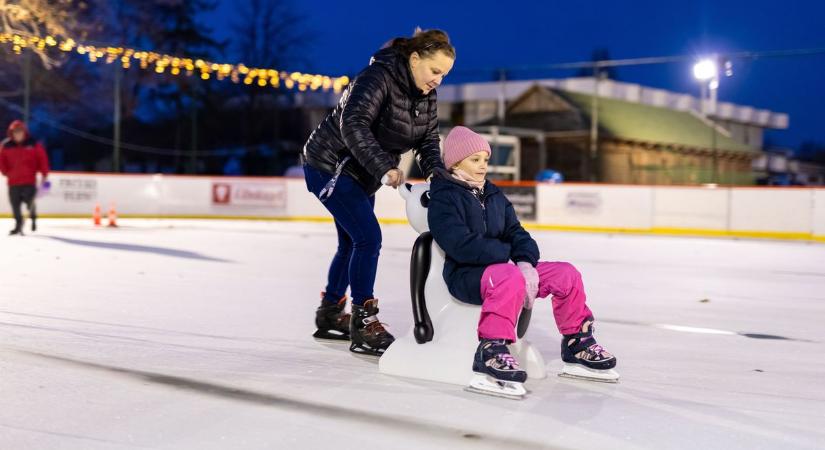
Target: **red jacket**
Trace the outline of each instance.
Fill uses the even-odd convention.
[[[37,172],[41,173],[44,179],[48,176],[49,168],[48,156],[42,144],[33,140],[22,122],[15,121],[9,129],[9,137],[0,143],[0,172],[7,177],[9,186],[24,185],[35,185]],[[12,127],[22,127],[26,132],[26,138],[20,145],[11,138],[11,131]]]

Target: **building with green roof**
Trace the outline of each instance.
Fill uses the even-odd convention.
[[[596,181],[633,184],[754,184],[751,162],[762,155],[763,133],[766,128],[787,129],[788,115],[726,103],[719,104],[716,115],[708,117],[702,116],[699,100],[687,95],[607,80],[599,82],[599,96],[594,100],[593,78],[564,80],[547,80],[457,85],[452,89],[439,88],[439,112],[445,125],[464,125],[483,129],[496,124],[501,133],[522,135],[521,162],[521,179],[532,179],[541,169],[550,168],[562,172],[568,181]],[[591,146],[593,106],[597,111],[596,146]]]

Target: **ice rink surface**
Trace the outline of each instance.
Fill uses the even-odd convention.
[[[120,229],[93,229],[88,221],[43,220],[38,234],[0,239],[0,449],[424,449],[435,448],[730,449],[825,449],[825,245],[809,243],[566,233],[533,232],[545,260],[571,261],[583,274],[599,342],[617,356],[621,383],[609,385],[550,377],[526,382],[529,398],[519,402],[467,393],[454,386],[386,376],[378,373],[377,359],[350,354],[346,345],[318,343],[312,339],[314,311],[336,240],[331,223],[125,220]],[[409,253],[416,234],[408,225],[386,225],[375,296],[380,299],[380,317],[396,335],[408,333],[412,322],[408,283]],[[538,345],[553,375],[560,367],[559,342],[548,301],[538,302],[527,338]]]

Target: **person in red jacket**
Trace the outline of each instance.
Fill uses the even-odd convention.
[[[41,174],[41,185],[44,189],[48,189],[49,183],[47,179],[49,171],[49,162],[44,146],[32,138],[25,123],[19,120],[14,120],[8,127],[7,138],[0,142],[0,172],[8,178],[9,196],[15,221],[15,228],[10,231],[10,235],[22,235],[24,221],[21,209],[23,202],[27,205],[32,221],[32,231],[36,231],[36,218],[35,196],[37,192],[37,172]]]

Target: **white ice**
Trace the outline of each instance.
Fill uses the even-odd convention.
[[[45,220],[38,234],[0,239],[0,449],[265,449],[590,448],[792,449],[825,447],[825,245],[807,243],[542,232],[533,232],[545,259],[571,261],[583,272],[590,305],[597,316],[597,340],[618,357],[619,384],[608,385],[551,377],[526,383],[529,396],[523,402],[482,396],[452,386],[380,375],[374,359],[355,356],[343,345],[317,343],[312,339],[314,311],[336,240],[330,223],[183,221],[123,221],[121,229],[93,229],[87,221]],[[383,319],[395,334],[408,333],[412,321],[408,289],[409,252],[416,233],[407,225],[386,225],[376,291]],[[527,338],[538,345],[552,373],[560,369],[559,338],[547,300],[538,303]]]

